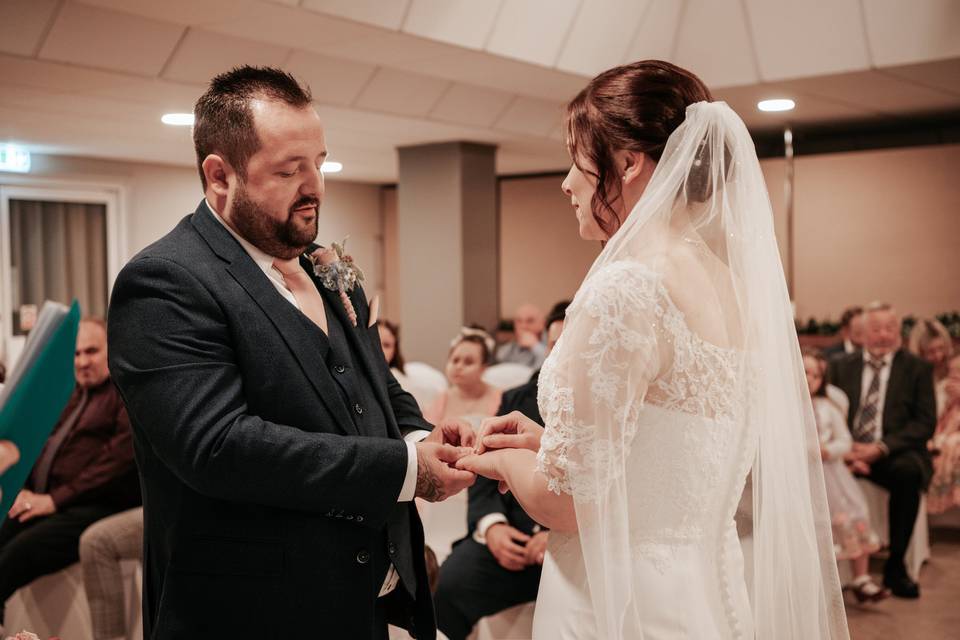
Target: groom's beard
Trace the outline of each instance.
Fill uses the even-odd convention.
[[[271,256],[283,259],[291,259],[303,253],[316,238],[318,230],[318,215],[314,216],[312,221],[305,223],[299,220],[295,209],[313,204],[319,208],[319,200],[315,198],[305,197],[299,199],[290,207],[284,220],[277,220],[261,205],[250,198],[242,182],[233,200],[231,221],[239,234],[262,251]]]

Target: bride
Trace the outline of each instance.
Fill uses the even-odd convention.
[[[816,431],[774,232],[771,208],[752,141],[741,119],[724,103],[715,101],[697,76],[666,62],[646,61],[611,69],[594,78],[567,108],[567,142],[574,163],[561,187],[575,208],[582,238],[605,243],[569,308],[563,335],[541,369],[538,400],[546,429],[517,413],[483,422],[477,454],[460,460],[458,466],[500,481],[534,519],[552,530],[536,608],[535,639],[744,638],[808,640],[848,637],[833,551]],[[752,486],[752,519],[741,533],[752,538],[752,562],[745,565],[734,517],[749,474]]]

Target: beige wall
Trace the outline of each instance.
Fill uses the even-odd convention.
[[[501,261],[500,274],[501,316],[510,317],[519,305],[532,302],[546,312],[558,301],[572,298],[600,249],[599,243],[583,241],[579,236],[578,224],[568,198],[560,191],[561,175],[530,178],[506,179],[500,181],[500,225]]]
[[[960,278],[955,276],[960,250],[960,145],[933,146],[797,157],[795,168],[795,297],[797,317],[837,318],[846,305],[878,299],[888,299],[905,313],[932,314],[960,308]],[[559,188],[561,175],[501,181],[501,313],[508,316],[520,302],[531,301],[544,308],[561,298],[573,295],[600,247],[579,239],[574,215]],[[787,260],[784,159],[769,159],[761,162],[773,208],[782,259]]]
[[[798,317],[837,317],[846,305],[886,298],[905,313],[928,315],[960,308],[960,278],[956,276],[960,245],[960,145],[935,146],[799,157],[796,163],[796,296]]]

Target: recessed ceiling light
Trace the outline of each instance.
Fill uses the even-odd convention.
[[[337,173],[341,171],[343,167],[342,163],[333,161],[324,161],[321,167],[321,171],[325,173]]]
[[[760,101],[757,105],[760,111],[771,112],[789,111],[795,109],[795,102],[790,99],[769,99]]]
[[[176,126],[192,126],[194,123],[194,115],[191,113],[167,113],[162,116],[161,120],[164,124]]]

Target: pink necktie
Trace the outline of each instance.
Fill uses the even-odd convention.
[[[301,311],[317,325],[326,334],[328,330],[323,301],[313,282],[300,264],[298,257],[286,261],[278,259],[273,262],[273,266],[281,273],[286,287],[293,295],[299,304]]]

